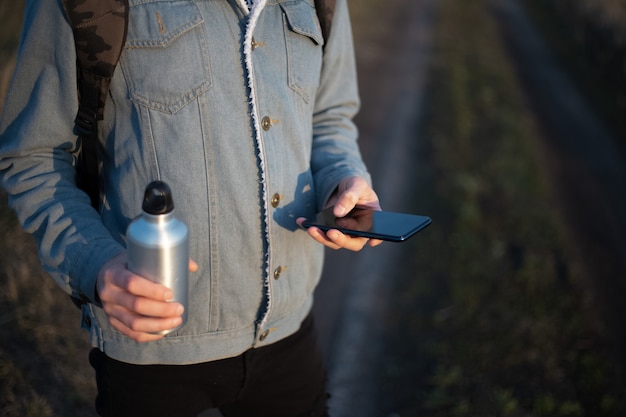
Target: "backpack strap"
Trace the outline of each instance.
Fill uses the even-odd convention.
[[[330,39],[329,38],[336,4],[336,0],[315,0],[315,6],[318,17],[322,31],[323,37],[326,40]]]
[[[99,188],[98,133],[97,122],[103,119],[104,107],[111,80],[126,40],[128,17],[128,0],[62,0],[68,18],[72,26],[76,52],[77,80],[79,107],[75,122],[74,132],[80,137],[77,165],[77,185],[88,194],[94,207],[99,205]]]

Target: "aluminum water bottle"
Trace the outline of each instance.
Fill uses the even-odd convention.
[[[175,328],[158,333],[166,334],[181,328],[187,321],[189,261],[189,236],[187,226],[174,216],[174,205],[170,187],[162,181],[153,181],[146,187],[142,207],[142,214],[131,222],[127,230],[127,246],[128,268],[131,272],[163,285],[172,290],[174,294],[173,301],[180,303],[185,307],[182,324]]]

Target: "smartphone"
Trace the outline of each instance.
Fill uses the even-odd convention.
[[[367,208],[357,207],[343,217],[336,217],[333,213],[333,206],[319,213],[316,218],[311,220],[307,219],[302,225],[306,228],[313,226],[325,231],[336,229],[347,235],[398,242],[404,241],[425,228],[431,223],[431,218],[426,216],[385,211],[379,211]]]

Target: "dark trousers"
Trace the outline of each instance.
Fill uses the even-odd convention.
[[[193,365],[136,365],[120,362],[108,357],[96,348],[90,352],[90,362],[96,373],[98,392],[96,407],[98,414],[103,417],[145,416],[156,417],[194,417],[208,408],[219,408],[224,417],[327,417],[326,374],[317,341],[312,317],[310,315],[303,323],[299,331],[286,339],[265,347],[249,350],[237,357]]]

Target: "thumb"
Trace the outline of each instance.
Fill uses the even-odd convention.
[[[348,190],[339,196],[335,205],[333,212],[336,217],[342,217],[348,214],[356,205],[358,201],[358,196],[354,193]]]
[[[192,272],[196,272],[199,270],[199,266],[194,260],[190,259],[189,260],[189,271]]]

